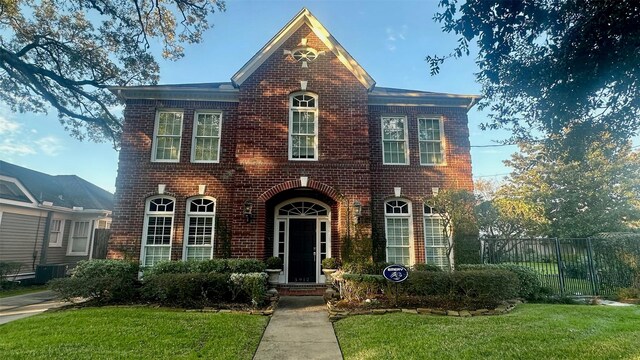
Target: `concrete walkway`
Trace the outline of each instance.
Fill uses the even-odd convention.
[[[329,321],[325,303],[321,296],[303,296],[289,297],[285,296],[280,299],[278,307],[274,313],[267,327],[257,350],[254,360],[274,360],[297,359],[314,360],[319,359],[334,360],[343,359],[331,322]]]
[[[51,291],[48,290],[44,291],[21,295],[3,298],[0,298],[0,325],[11,321],[35,315],[43,312],[49,309],[60,307],[67,304],[67,303],[56,300],[56,295]]]

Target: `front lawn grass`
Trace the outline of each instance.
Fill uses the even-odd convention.
[[[334,327],[345,359],[569,359],[640,359],[640,307],[619,307],[599,306],[523,304],[507,315],[464,318],[407,314],[367,315],[349,317],[335,323]]]
[[[0,357],[4,359],[189,359],[196,358],[219,359],[251,359],[257,347],[264,329],[269,321],[267,317],[243,314],[190,312],[142,307],[104,307],[96,308],[73,309],[48,313],[0,325]]]
[[[12,289],[0,290],[0,298],[4,298],[7,297],[21,295],[36,292],[43,291],[48,289],[47,285],[30,285],[26,286],[18,286]]]

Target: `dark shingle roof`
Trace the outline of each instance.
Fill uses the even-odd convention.
[[[34,198],[40,202],[47,201],[52,202],[55,206],[59,206],[68,208],[77,207],[82,207],[86,209],[113,210],[113,194],[75,175],[60,175],[54,176],[43,173],[22,167],[0,160],[0,175],[18,179],[22,185],[24,185]]]

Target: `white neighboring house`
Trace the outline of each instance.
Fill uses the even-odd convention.
[[[94,249],[96,229],[110,229],[114,195],[74,175],[61,175],[53,176],[8,163],[0,160],[0,262],[21,263],[16,279],[23,279],[34,277],[37,272],[54,272],[74,267],[78,261],[92,258],[96,255]]]

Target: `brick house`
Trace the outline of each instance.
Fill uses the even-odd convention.
[[[439,189],[454,188],[472,189],[471,163],[467,113],[478,97],[472,96],[376,87],[374,81],[306,8],[301,11],[231,78],[232,82],[111,88],[126,104],[109,256],[139,258],[143,265],[151,265],[161,260],[206,259],[222,255],[260,259],[280,255],[286,265],[280,282],[322,282],[320,263],[324,257],[341,257],[341,242],[357,222],[365,233],[383,234],[373,239],[383,260],[410,265],[425,262],[443,265],[447,259],[438,219],[423,202]]]

